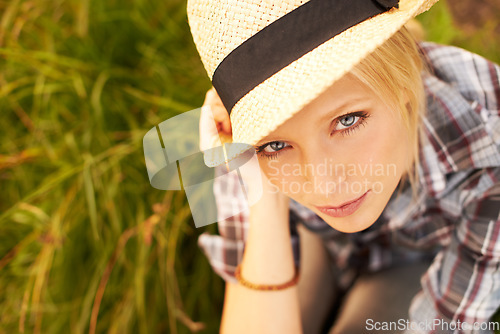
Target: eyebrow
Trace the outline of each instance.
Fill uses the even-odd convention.
[[[361,98],[353,98],[355,99],[350,99],[341,104],[337,107],[333,109],[329,109],[329,111],[324,114],[317,122],[317,124],[322,123],[331,118],[336,118],[346,111],[348,109],[356,106],[362,102],[367,101],[367,99]]]

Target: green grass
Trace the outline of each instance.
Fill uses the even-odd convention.
[[[195,228],[183,193],[158,191],[151,187],[148,180],[142,150],[142,136],[154,125],[176,114],[198,107],[209,84],[189,34],[184,1],[6,1],[0,2],[0,55],[1,59],[0,84],[1,132],[0,155],[0,313],[0,333],[80,333],[95,332],[136,333],[189,333],[203,322],[208,332],[215,332],[218,326],[223,293],[222,281],[215,277],[196,246],[197,235],[203,231]]]
[[[476,30],[472,32],[461,29],[458,24],[453,18],[447,4],[453,0],[440,0],[432,9],[425,13],[421,14],[418,18],[426,30],[426,38],[437,43],[453,45],[469,50],[500,64],[500,46],[497,42],[500,34],[495,30],[500,21],[496,14],[492,14],[491,21],[479,22]],[[474,0],[460,0],[469,2],[474,3]]]
[[[212,271],[197,245],[197,236],[204,231],[215,232],[215,225],[195,229],[183,192],[159,191],[150,186],[143,157],[142,136],[153,126],[177,114],[201,106],[205,92],[210,86],[189,34],[184,1],[122,0],[91,1],[87,0],[0,0],[0,139],[0,333],[190,333],[205,328],[204,333],[218,332],[223,296],[223,282]],[[482,48],[483,32],[467,38],[454,28],[444,2],[422,18],[431,39],[466,47],[498,61],[500,48],[492,43]]]

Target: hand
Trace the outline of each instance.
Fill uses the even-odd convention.
[[[222,138],[222,142],[227,142],[232,135],[232,130],[229,115],[218,95],[214,88],[207,91],[204,103],[201,109],[200,122],[199,126],[200,132],[200,150],[204,151],[217,146],[217,144]]]
[[[200,121],[200,150],[203,151],[210,149],[229,141],[232,135],[232,131],[229,114],[223,104],[214,88],[211,88],[206,94],[205,100],[201,110]],[[257,156],[254,150],[250,150],[243,153],[230,164],[240,166],[239,171],[245,185],[250,206],[261,200],[269,200],[273,202],[279,199],[279,202],[287,202],[288,198],[278,191],[276,187],[272,185],[265,175],[261,172]]]

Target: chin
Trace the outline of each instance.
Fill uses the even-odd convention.
[[[329,216],[320,213],[319,216],[329,225],[340,232],[347,233],[354,233],[359,232],[368,228],[376,221],[376,219],[372,220],[361,219],[357,219],[353,217],[337,218],[333,218]]]

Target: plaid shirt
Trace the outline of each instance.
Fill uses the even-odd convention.
[[[290,206],[290,225],[295,261],[299,263],[299,240],[295,225],[300,223],[320,236],[329,252],[332,264],[342,272],[338,285],[347,288],[359,272],[379,270],[403,262],[416,261],[427,257],[433,261],[421,280],[422,288],[410,305],[410,320],[419,323],[432,322],[437,318],[448,322],[487,323],[500,305],[500,68],[481,57],[458,48],[425,42],[419,45],[430,71],[423,76],[427,100],[427,114],[423,120],[424,134],[421,145],[419,166],[420,186],[418,198],[412,200],[412,191],[408,185],[403,185],[399,196],[393,195],[379,219],[369,228],[358,233],[346,234],[334,230],[313,212],[291,199]],[[218,223],[220,236],[203,233],[199,238],[199,244],[207,256],[215,272],[227,281],[235,282],[234,270],[243,257],[244,243],[248,234],[248,210]],[[237,191],[238,178],[222,178],[213,185],[219,211],[245,209],[246,203],[242,193]],[[462,328],[459,333],[489,333],[489,330],[466,329]],[[440,333],[440,327],[424,329],[423,333]]]

